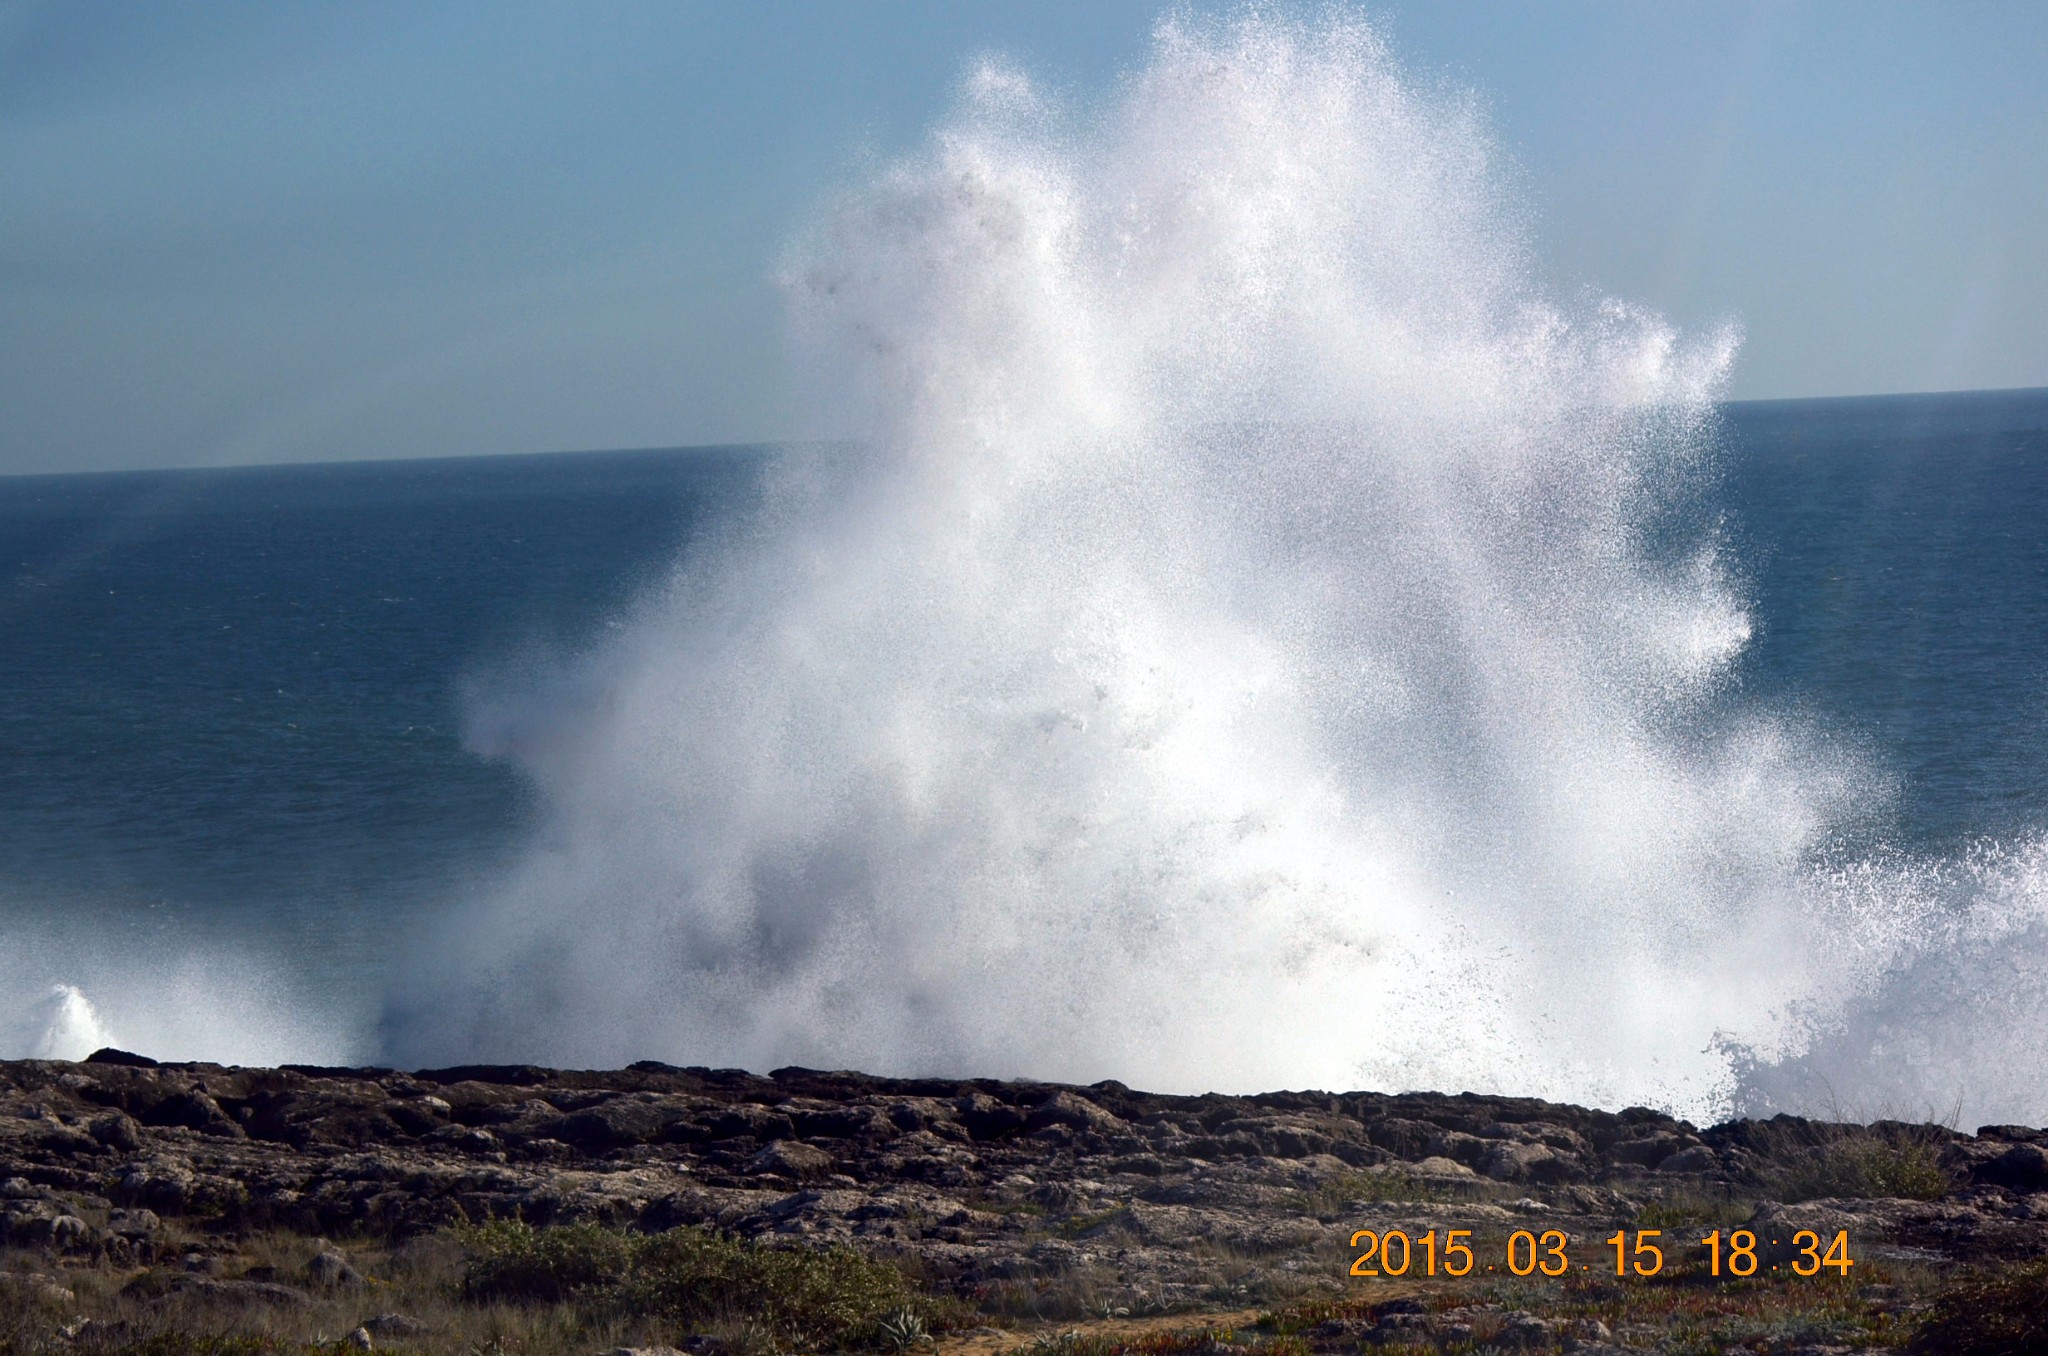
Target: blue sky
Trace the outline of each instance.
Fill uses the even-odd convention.
[[[0,473],[752,441],[791,429],[776,262],[817,201],[865,165],[915,145],[976,55],[1000,51],[1076,99],[1098,97],[1143,56],[1159,4],[1108,0],[664,3],[124,3],[0,0]],[[1586,285],[1648,303],[1688,326],[1737,317],[1748,333],[1732,394],[1761,397],[2048,384],[2048,4],[2025,2],[1718,4],[1434,1],[1367,6],[1421,77],[1476,91],[1512,164],[1549,283],[1563,291]]]

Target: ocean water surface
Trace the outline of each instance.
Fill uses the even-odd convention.
[[[462,896],[529,828],[532,806],[514,771],[465,747],[465,701],[474,684],[583,645],[668,566],[698,521],[746,499],[761,454],[748,448],[0,478],[0,872],[0,900],[15,955],[0,964],[12,1012],[28,1011],[49,983],[87,979],[104,965],[112,983],[218,984],[225,1003],[238,987],[229,976],[148,969],[149,959],[226,953],[277,977],[283,1004],[321,1011],[338,1029],[321,1051],[363,1053],[388,969],[422,917]],[[123,1039],[151,1045],[151,1032],[126,1030]]]
[[[332,1045],[368,1058],[382,989],[398,954],[509,857],[537,824],[530,787],[472,734],[481,693],[551,667],[615,627],[634,596],[658,584],[696,530],[751,503],[769,449],[719,448],[0,479],[0,906],[18,954],[5,970],[9,1011],[28,1011],[51,983],[130,973],[144,958],[212,947],[257,957],[305,1003],[354,1028]],[[1725,407],[1714,481],[1697,508],[1726,516],[1752,602],[1755,636],[1723,703],[1794,707],[1889,772],[1895,799],[1864,831],[1912,855],[1951,854],[2048,825],[2048,390],[1738,404]],[[121,1038],[176,1054],[144,1029]]]

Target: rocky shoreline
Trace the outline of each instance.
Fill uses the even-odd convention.
[[[0,1250],[0,1305],[39,1286],[68,1292],[64,1270],[93,1267],[158,1290],[259,1306],[366,1281],[347,1239],[388,1251],[496,1219],[545,1229],[581,1225],[653,1235],[687,1226],[780,1246],[851,1249],[890,1263],[985,1328],[1024,1334],[1046,1324],[1242,1311],[1254,1306],[1335,1305],[1321,1348],[1413,1340],[1435,1350],[1502,1336],[1508,1324],[1446,1320],[1407,1293],[1458,1288],[1411,1274],[1402,1286],[1351,1277],[1353,1231],[1469,1229],[1483,1249],[1518,1230],[1563,1232],[1590,1259],[1614,1231],[1658,1226],[1672,1237],[1709,1228],[1757,1231],[1766,1265],[1788,1260],[1792,1232],[1847,1233],[1860,1269],[1837,1277],[1872,1314],[1911,1308],[1948,1272],[2048,1258],[2048,1132],[2021,1127],[1841,1126],[1783,1117],[1700,1128],[1644,1108],[1611,1113],[1527,1099],[1471,1095],[1292,1092],[1185,1097],[1027,1082],[884,1078],[790,1068],[766,1075],[645,1063],[607,1073],[487,1066],[417,1071],[163,1064],[105,1050],[85,1062],[0,1063]],[[1582,1331],[1473,1291],[1476,1313],[1524,1314],[1523,1347],[1680,1350],[1645,1324],[1633,1336],[1591,1319]],[[244,1241],[274,1234],[323,1240],[297,1273],[249,1262]],[[1857,1331],[1902,1340],[1908,1324],[1871,1321]]]

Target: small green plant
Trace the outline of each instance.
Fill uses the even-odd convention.
[[[1738,1227],[1753,1215],[1753,1206],[1723,1197],[1676,1195],[1647,1204],[1638,1211],[1632,1223],[1633,1229],[1672,1232]]]
[[[882,1344],[897,1352],[901,1352],[931,1343],[932,1339],[921,1316],[910,1308],[899,1308],[884,1316],[877,1325],[877,1337]]]

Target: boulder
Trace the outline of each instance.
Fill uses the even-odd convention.
[[[959,1097],[954,1104],[955,1117],[978,1142],[1005,1138],[1022,1130],[1026,1121],[1026,1116],[1015,1108],[981,1091]]]
[[[2048,1191],[2048,1149],[2032,1143],[2020,1143],[1977,1167],[1972,1174],[1973,1179],[1980,1184],[2000,1187],[2023,1194]]]
[[[1106,1134],[1121,1134],[1129,1128],[1123,1120],[1089,1100],[1074,1093],[1062,1090],[1045,1099],[1025,1118],[1024,1129],[1034,1132],[1058,1124],[1076,1132],[1091,1131]]]
[[[171,1095],[150,1108],[145,1118],[147,1123],[156,1126],[192,1129],[206,1135],[228,1138],[246,1138],[246,1132],[211,1096],[199,1091],[187,1091]]]
[[[799,1180],[821,1177],[832,1171],[834,1159],[823,1150],[796,1141],[778,1140],[769,1144],[749,1161],[746,1169],[750,1174],[779,1176]]]
[[[111,1110],[91,1119],[86,1132],[98,1143],[111,1149],[131,1153],[139,1149],[142,1142],[140,1128],[133,1118],[118,1110]]]
[[[94,1246],[98,1237],[97,1231],[82,1218],[69,1214],[60,1214],[50,1221],[48,1240],[50,1246],[56,1250],[68,1252],[86,1251]]]
[[[1654,1168],[1673,1155],[1692,1147],[1697,1141],[1671,1133],[1653,1133],[1642,1137],[1621,1141],[1613,1146],[1612,1157],[1619,1162]]]
[[[344,1254],[332,1248],[323,1248],[306,1265],[306,1275],[309,1281],[324,1288],[334,1288],[362,1284],[363,1277],[350,1263]]]
[[[360,1329],[377,1338],[400,1339],[421,1337],[433,1331],[430,1325],[420,1320],[400,1313],[384,1313],[366,1320],[360,1325]]]
[[[1416,1176],[1444,1178],[1472,1178],[1478,1176],[1472,1168],[1449,1158],[1430,1156],[1415,1162],[1410,1169]]]
[[[654,1142],[665,1138],[673,1127],[687,1118],[688,1110],[663,1100],[618,1098],[542,1124],[539,1134],[573,1146],[587,1153],[603,1153],[630,1146]]]
[[[1507,1350],[1547,1350],[1557,1343],[1556,1325],[1533,1314],[1525,1312],[1515,1312],[1506,1315],[1506,1323],[1494,1339],[1493,1345]]]
[[[1714,1150],[1706,1144],[1697,1144],[1670,1155],[1657,1163],[1656,1171],[1668,1173],[1701,1174],[1717,1171],[1720,1166],[1720,1161]]]
[[[1490,1151],[1481,1168],[1485,1175],[1498,1181],[1560,1185],[1584,1181],[1587,1174],[1573,1157],[1542,1143],[1500,1144]]]

